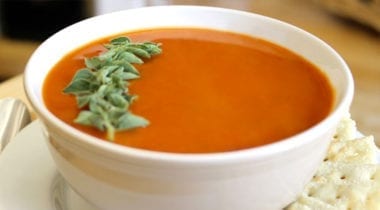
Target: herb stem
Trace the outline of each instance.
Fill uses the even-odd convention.
[[[159,43],[148,42],[138,43],[132,43],[128,37],[119,37],[112,40],[103,46],[108,50],[99,55],[89,58],[84,58],[85,68],[79,69],[68,86],[62,92],[74,95],[77,101],[77,105],[81,110],[74,122],[80,124],[94,127],[102,131],[106,131],[107,139],[113,141],[115,136],[115,132],[122,131],[138,127],[144,127],[148,125],[149,121],[142,117],[132,114],[129,107],[137,96],[130,93],[128,87],[130,81],[139,78],[139,72],[133,64],[143,64],[143,59],[147,59],[162,52]]]

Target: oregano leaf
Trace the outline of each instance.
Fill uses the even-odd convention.
[[[98,56],[90,57],[84,59],[84,64],[86,68],[80,69],[74,76],[72,80],[63,91],[65,93],[75,95],[78,108],[82,109],[74,121],[76,123],[97,128],[98,130],[107,132],[107,139],[113,140],[116,131],[126,130],[138,127],[144,127],[148,125],[149,121],[142,117],[131,113],[128,109],[130,105],[136,100],[137,96],[129,93],[128,85],[130,80],[138,79],[140,75],[134,64],[143,64],[143,59],[147,59],[162,52],[161,45],[153,42],[134,43],[127,37],[118,37],[111,40],[110,43],[104,44],[105,50],[101,52]]]

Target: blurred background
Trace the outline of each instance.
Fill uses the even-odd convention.
[[[0,97],[6,95],[1,93],[1,83],[8,83],[12,78],[21,76],[28,58],[41,42],[57,31],[75,22],[89,17],[114,11],[145,6],[174,4],[203,5],[230,8],[248,11],[272,17],[295,25],[319,37],[333,47],[346,61],[350,67],[354,76],[356,89],[354,101],[351,110],[352,117],[357,123],[359,130],[365,134],[373,134],[380,143],[380,0],[0,0]]]

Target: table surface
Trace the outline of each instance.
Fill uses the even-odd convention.
[[[222,0],[209,0],[205,1],[195,0],[175,0],[171,3],[207,5],[218,6],[249,11],[275,18],[285,21],[301,28],[319,37],[333,47],[345,60],[351,69],[355,82],[355,94],[351,109],[351,116],[356,121],[358,129],[363,133],[367,135],[373,135],[377,138],[380,138],[380,34],[373,31],[368,28],[351,21],[346,20],[333,15],[311,1],[303,0],[238,0],[234,1]],[[27,104],[35,120],[36,117],[26,98],[23,87],[23,75],[19,74],[0,84],[0,98],[9,97],[19,98]],[[19,64],[25,64],[29,56],[38,44],[32,45],[29,44],[25,52],[19,52],[21,56],[17,57],[17,52],[12,59]],[[5,49],[1,42],[0,40],[0,48]],[[17,44],[12,46],[21,47]],[[14,49],[8,46],[8,49]]]

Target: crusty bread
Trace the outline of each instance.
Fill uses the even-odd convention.
[[[377,163],[377,149],[372,136],[358,137],[355,122],[348,118],[343,120],[338,127],[336,134],[333,138],[325,159],[314,176],[312,180],[308,183],[303,192],[296,201],[289,205],[286,209],[289,210],[353,210],[376,210],[380,209],[380,167]]]

